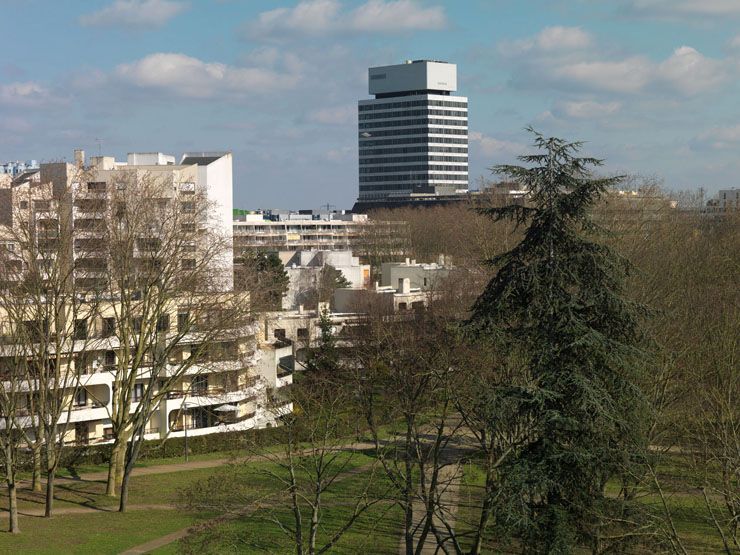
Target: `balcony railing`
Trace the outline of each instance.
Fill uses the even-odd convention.
[[[96,401],[92,401],[84,404],[73,404],[72,411],[86,410],[89,409],[104,408],[106,404]]]
[[[167,399],[174,399],[186,397],[212,396],[223,395],[228,391],[222,387],[209,387],[207,388],[195,388],[191,390],[175,390],[167,393]]]

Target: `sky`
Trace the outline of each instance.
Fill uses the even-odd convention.
[[[316,208],[326,204],[349,209],[357,196],[357,100],[367,98],[367,68],[423,58],[443,60],[458,64],[458,94],[469,96],[470,162],[471,186],[495,164],[510,163],[531,149],[527,125],[546,135],[585,141],[584,153],[605,159],[604,172],[659,177],[668,189],[717,189],[738,186],[740,167],[740,0],[102,0],[0,0],[3,16],[0,51],[0,160],[72,160],[75,147],[124,159],[127,152],[233,151],[234,158],[234,202],[241,208]]]

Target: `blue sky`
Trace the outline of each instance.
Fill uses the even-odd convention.
[[[284,0],[2,0],[4,26],[0,42],[0,159],[70,160],[74,148],[122,157],[129,151],[233,150],[235,159],[235,205],[243,207],[315,208],[324,203],[350,208],[357,194],[356,101],[367,96],[366,67],[420,58],[441,59],[457,63],[459,92],[470,97],[470,173],[472,182],[493,164],[510,162],[529,147],[525,127],[530,124],[545,134],[587,141],[586,152],[607,159],[605,171],[658,176],[672,189],[704,187],[710,191],[739,184],[740,164],[740,0],[304,0],[299,2]]]

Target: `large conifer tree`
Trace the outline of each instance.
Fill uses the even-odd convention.
[[[623,282],[629,263],[598,241],[599,230],[589,213],[606,190],[619,182],[619,178],[598,178],[590,171],[603,163],[598,159],[576,156],[583,144],[545,137],[531,130],[538,153],[518,157],[527,166],[499,165],[491,170],[529,190],[527,205],[487,209],[487,213],[496,220],[511,219],[524,228],[523,240],[513,249],[489,261],[498,270],[476,302],[468,325],[480,337],[487,337],[524,356],[536,386],[519,402],[522,412],[535,423],[534,432],[506,470],[502,491],[508,492],[509,523],[513,522],[527,553],[568,553],[578,546],[587,546],[596,551],[609,503],[603,492],[607,480],[626,465],[633,447],[640,444],[641,395],[637,386],[639,329],[637,316],[641,310],[623,297]]]

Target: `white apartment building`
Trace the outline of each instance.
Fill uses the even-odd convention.
[[[309,250],[311,251],[285,251],[278,253],[289,279],[288,289],[283,298],[282,309],[287,310],[294,310],[310,302],[318,288],[322,270],[328,265],[340,271],[351,287],[362,288],[369,286],[370,282],[370,265],[360,263],[359,257],[355,257],[351,251]]]
[[[363,228],[368,222],[367,216],[362,214],[332,214],[321,219],[313,219],[309,216],[276,221],[267,219],[260,213],[243,215],[233,223],[234,248],[237,252],[241,249],[250,249],[278,251],[325,250],[350,250],[361,242]]]
[[[90,229],[95,229],[94,220],[99,207],[104,204],[110,183],[120,180],[119,174],[131,172],[141,177],[146,176],[171,184],[171,196],[179,200],[184,210],[188,210],[188,205],[197,192],[199,197],[209,204],[209,221],[204,223],[211,229],[230,242],[232,237],[233,188],[232,167],[233,162],[231,152],[209,152],[185,153],[177,164],[174,156],[153,151],[153,153],[128,153],[126,162],[116,161],[115,157],[105,156],[92,157],[85,173],[95,178],[73,183],[74,199],[73,220],[88,220]],[[220,289],[227,290],[233,289],[233,248],[228,248],[213,264],[220,267]],[[77,164],[84,164],[84,152],[76,151]],[[68,171],[68,180],[74,179],[74,172]],[[42,164],[42,182],[44,179],[44,168],[47,164]]]
[[[180,202],[179,209],[189,211],[197,190],[215,210],[208,224],[230,238],[232,229],[232,158],[230,153],[185,153],[177,164],[175,157],[159,153],[131,153],[123,163],[107,156],[92,157],[85,165],[84,152],[76,151],[75,164],[63,163],[42,164],[37,180],[14,183],[5,179],[0,185],[0,246],[8,251],[18,248],[13,239],[13,227],[23,222],[31,222],[38,242],[48,240],[54,256],[70,256],[75,264],[75,279],[82,288],[95,285],[106,273],[99,270],[110,255],[100,240],[98,221],[105,218],[112,202],[111,195],[123,174],[139,177],[150,176],[169,184],[168,200]],[[147,427],[147,440],[188,434],[197,435],[224,431],[264,427],[275,422],[275,413],[267,409],[266,398],[272,390],[293,383],[287,358],[290,352],[278,339],[263,339],[256,323],[251,328],[217,340],[206,361],[192,366],[159,404]],[[63,370],[79,377],[80,388],[75,395],[69,394],[71,430],[65,440],[77,443],[94,443],[110,441],[113,394],[117,386],[115,368],[121,347],[116,336],[112,307],[103,308],[90,319],[65,324],[65,337],[73,328],[75,336],[57,357]],[[0,314],[0,371],[12,370],[12,330],[7,316]],[[199,340],[196,334],[179,340],[170,363],[174,369],[191,355]],[[215,261],[222,273],[219,288],[226,291],[233,289],[233,251],[227,250],[223,258]],[[161,334],[177,333],[182,309],[174,299],[171,314],[162,323]],[[148,376],[145,370],[136,380],[132,394],[134,411]],[[69,228],[70,234],[59,233],[59,228]],[[192,255],[197,256],[197,240]],[[22,262],[21,254],[14,258]]]
[[[455,64],[429,60],[414,60],[402,64],[369,68],[369,94],[374,95],[374,99],[359,101],[359,201],[379,201],[395,195],[407,195],[413,192],[448,194],[468,190],[468,97],[450,95],[457,89],[457,69]]]

